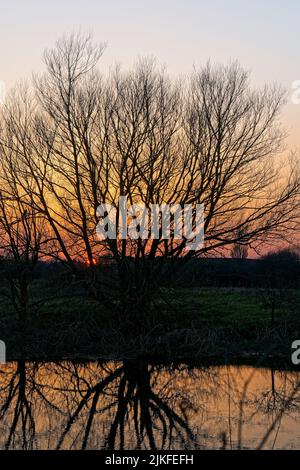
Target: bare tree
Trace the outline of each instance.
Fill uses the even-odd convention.
[[[0,267],[2,279],[1,295],[8,297],[24,327],[28,315],[31,302],[30,295],[30,287],[38,262],[48,250],[50,241],[46,220],[33,205],[30,188],[30,182],[26,180],[26,193],[18,183],[16,162],[17,148],[13,142],[13,136],[6,134],[7,139],[12,138],[10,151],[1,152],[0,201],[0,242],[1,258]]]
[[[284,93],[275,85],[254,91],[250,86],[248,74],[236,62],[224,67],[208,64],[198,71],[185,83],[173,81],[151,61],[141,61],[133,71],[123,72],[118,68],[107,77],[101,77],[96,66],[104,45],[93,46],[90,38],[73,35],[58,41],[55,48],[44,53],[46,71],[43,76],[35,78],[32,101],[22,98],[26,111],[16,116],[10,109],[4,110],[6,131],[2,135],[2,152],[13,154],[18,183],[26,195],[30,194],[30,206],[46,218],[52,235],[56,239],[55,250],[48,254],[59,257],[74,270],[76,259],[87,259],[91,268],[103,254],[110,253],[117,266],[122,297],[126,302],[131,299],[129,308],[147,303],[169,269],[175,270],[175,260],[187,261],[191,258],[232,249],[232,243],[241,245],[246,242],[256,250],[262,243],[284,237],[299,225],[299,174],[296,158],[287,161],[283,169],[278,159],[285,137],[279,123],[280,110],[284,102]],[[205,208],[205,244],[200,250],[188,251],[186,237],[176,240],[172,225],[169,240],[164,239],[160,230],[159,239],[146,238],[109,239],[100,243],[96,238],[97,208],[102,202],[118,206],[119,196],[127,195],[129,203],[142,203],[148,208],[153,204],[203,204]],[[14,138],[5,138],[8,129]],[[18,140],[17,150],[11,143]]]

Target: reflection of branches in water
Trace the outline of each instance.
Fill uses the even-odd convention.
[[[72,426],[76,421],[84,407],[88,405],[88,401],[92,398],[92,403],[89,410],[85,429],[84,436],[82,443],[82,449],[86,448],[87,443],[91,428],[94,418],[96,411],[98,401],[101,394],[110,383],[114,380],[120,375],[122,371],[122,367],[118,367],[115,371],[111,373],[101,381],[95,385],[89,388],[83,396],[81,395],[81,399],[78,405],[75,410],[71,415],[63,432],[59,440],[57,446],[57,450],[61,447],[65,438],[70,430]],[[79,386],[80,384],[80,377],[76,374],[76,381]]]
[[[11,448],[24,449],[33,449],[36,436],[36,422],[37,417],[45,421],[48,417],[48,428],[46,432],[50,437],[52,426],[51,421],[55,421],[57,417],[57,412],[61,415],[68,415],[68,409],[73,403],[72,393],[82,392],[78,386],[79,376],[77,378],[77,383],[73,384],[68,382],[63,383],[61,374],[64,370],[64,378],[67,379],[66,373],[70,376],[69,368],[63,363],[59,364],[59,367],[53,363],[44,364],[38,363],[26,363],[22,360],[15,363],[7,363],[0,372],[0,394],[1,398],[0,407],[0,420],[2,424],[2,431],[1,435],[5,438],[5,442],[1,441],[1,445],[7,449]],[[89,385],[82,376],[81,381],[87,386]],[[77,377],[73,373],[72,378]],[[42,433],[39,433],[39,439]],[[48,440],[48,448],[50,444]]]
[[[208,414],[208,418],[212,420],[216,429],[217,417],[219,412],[222,425],[218,435],[223,443],[222,448],[241,449],[249,446],[249,439],[258,442],[263,439],[264,433],[261,438],[253,433],[253,425],[258,425],[260,429],[267,433],[271,425],[275,435],[271,448],[275,446],[283,417],[291,414],[295,418],[300,405],[300,398],[298,382],[299,377],[293,373],[281,371],[275,371],[279,379],[276,387],[275,372],[271,370],[270,380],[270,387],[266,382],[270,369],[226,366],[227,367],[216,368],[218,377],[217,384],[218,389],[215,393],[215,402],[217,407],[212,414]],[[262,419],[265,414],[268,420]],[[213,435],[211,440],[207,443],[212,443]],[[220,403],[220,410],[217,404]]]
[[[273,450],[278,436],[282,421],[283,415],[287,415],[292,412],[299,410],[300,398],[299,394],[300,388],[300,383],[297,379],[291,380],[286,371],[276,371],[273,368],[270,370],[271,374],[271,388],[266,390],[253,400],[253,404],[256,408],[256,410],[272,416],[272,421],[256,449],[261,449],[264,447],[272,433],[275,432],[275,436],[273,441],[272,448]],[[279,389],[276,385],[276,374],[280,376],[280,382]]]
[[[263,448],[272,432],[273,432],[278,422],[280,426],[281,420],[287,408],[288,409],[289,409],[291,404],[297,395],[300,389],[300,382],[298,382],[294,387],[294,388],[290,394],[290,395],[286,400],[284,404],[278,412],[277,416],[274,418],[272,423],[269,427],[263,438],[256,449],[260,450]],[[277,435],[276,433],[276,437],[277,439]]]
[[[136,443],[136,448],[141,448],[144,439],[147,438],[149,446],[152,449],[171,447],[176,436],[183,447],[196,440],[188,425],[188,416],[181,406],[182,417],[174,409],[167,404],[167,399],[158,393],[154,393],[154,388],[151,382],[151,375],[154,368],[149,368],[147,363],[141,362],[133,364],[129,362],[124,362],[124,372],[119,385],[118,394],[118,402],[117,411],[113,420],[107,441],[108,448],[115,448],[117,433],[119,429],[119,448],[124,449],[124,440],[125,424],[132,420],[134,424]],[[161,441],[158,445],[156,436],[161,437]]]
[[[151,365],[141,360],[136,362],[128,361],[117,363],[77,363],[71,362],[49,363],[26,363],[22,361],[5,365],[0,373],[0,420],[2,424],[1,446],[8,448],[56,448],[161,449],[188,449],[210,446],[228,448],[244,448],[249,439],[248,430],[266,414],[268,421],[263,423],[264,435],[260,439],[256,436],[254,445],[264,447],[272,433],[274,448],[284,414],[292,413],[293,418],[300,403],[297,375],[276,371],[262,370],[232,367],[190,368],[185,365],[176,366]],[[250,426],[243,432],[244,425]]]
[[[79,401],[74,412],[70,416],[56,448],[61,447],[67,435],[75,423],[84,407],[90,402],[81,446],[84,450],[87,446],[95,415],[111,409],[112,413],[108,434],[105,440],[107,448],[112,449],[117,447],[121,449],[125,447],[126,436],[130,436],[135,441],[134,448],[148,447],[152,449],[171,447],[176,439],[180,442],[181,446],[186,447],[189,442],[195,442],[195,438],[188,425],[187,400],[184,406],[180,406],[181,415],[168,405],[168,401],[174,400],[175,396],[168,396],[168,389],[166,385],[162,386],[158,392],[154,390],[157,377],[158,368],[149,366],[146,362],[133,362],[125,361],[122,366],[118,367],[95,385],[89,388]],[[105,394],[110,397],[111,402],[101,407],[100,398]],[[132,433],[132,426],[135,432]]]
[[[11,374],[1,371],[1,382],[0,391],[1,397],[5,397],[1,404],[0,413],[0,420],[3,421],[6,414],[10,409],[12,414],[11,419],[11,425],[3,425],[8,428],[7,437],[4,448],[8,449],[15,446],[15,441],[19,436],[18,447],[25,449],[33,449],[35,434],[35,423],[33,407],[34,400],[33,397],[35,390],[34,380],[27,381],[27,368],[24,361],[17,362],[17,367],[13,367]],[[34,365],[30,372],[31,379],[36,372],[36,368]],[[7,376],[9,380],[5,380]]]
[[[126,361],[122,363],[92,363],[82,364],[70,362],[36,364],[20,362],[6,365],[1,382],[2,395],[1,422],[10,423],[10,433],[5,424],[5,432],[8,436],[5,446],[12,448],[32,448],[36,432],[34,421],[38,413],[39,423],[43,423],[43,431],[38,433],[36,447],[41,446],[45,448],[45,441],[48,435],[48,448],[85,448],[89,447],[126,448],[171,448],[176,445],[182,448],[190,446],[197,447],[197,442],[188,424],[190,416],[195,414],[199,410],[193,403],[193,394],[190,387],[182,393],[179,386],[184,374],[186,380],[195,381],[193,368],[189,371],[187,366],[153,366],[143,361],[135,362]],[[21,446],[16,438],[23,431],[23,443]],[[96,444],[94,440],[101,437],[102,441]],[[99,426],[103,427],[103,432],[99,433]],[[54,440],[55,436],[59,436],[56,444]],[[23,414],[26,418],[26,426],[24,423]],[[22,408],[27,412],[22,414]]]
[[[256,415],[266,414],[271,420],[271,424],[269,425],[258,446],[259,449],[263,448],[267,442],[272,432],[275,431],[275,436],[271,448],[274,448],[280,428],[283,416],[295,411],[299,410],[300,398],[299,394],[300,386],[298,376],[295,377],[286,371],[276,371],[280,379],[280,388],[276,387],[275,374],[275,370],[270,368],[270,388],[266,388],[252,394],[249,389],[253,382],[258,370],[253,368],[249,376],[245,379],[240,393],[236,393],[236,397],[240,396],[239,401],[238,438],[237,447],[242,449],[242,430],[245,423],[244,416],[247,415],[247,423],[251,425]]]
[[[300,397],[295,394],[294,393],[293,400],[291,400],[291,394],[297,386],[297,384],[288,379],[288,375],[285,371],[281,372],[270,369],[271,377],[271,388],[264,391],[259,395],[255,397],[253,401],[253,405],[260,411],[264,413],[269,414],[273,412],[279,412],[283,407],[286,413],[299,409]],[[281,376],[280,384],[280,388],[277,388],[276,383],[276,374]]]

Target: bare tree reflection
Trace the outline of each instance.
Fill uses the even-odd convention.
[[[21,360],[15,363],[8,363],[0,368],[0,447],[8,449],[143,449],[248,448],[274,448],[281,429],[281,422],[289,416],[294,420],[300,417],[299,374],[269,369],[258,369],[246,367],[189,367],[185,365],[165,365],[149,364],[146,360],[115,362],[93,362],[85,363],[64,361],[56,363],[32,363]],[[253,435],[253,429],[260,430]]]
[[[70,416],[64,431],[60,437],[57,448],[61,447],[67,435],[78,418],[80,413],[89,400],[90,404],[82,439],[82,449],[86,449],[94,420],[96,414],[112,411],[111,420],[105,440],[105,447],[111,449],[124,449],[126,445],[126,436],[130,436],[132,441],[131,445],[136,449],[145,448],[155,449],[160,448],[172,448],[174,442],[180,443],[180,447],[186,448],[190,445],[196,445],[196,439],[188,425],[188,411],[194,409],[192,403],[187,400],[179,405],[179,412],[175,411],[174,402],[174,396],[169,391],[166,383],[159,391],[154,391],[156,381],[161,368],[156,366],[150,366],[144,361],[124,361],[122,365],[117,368],[94,386],[89,388],[81,397],[74,412]],[[101,403],[102,393],[108,394],[111,398],[110,404]],[[176,397],[177,401],[181,401],[181,397]]]
[[[1,382],[0,389],[1,397],[4,397],[0,409],[0,422],[4,421],[4,425],[6,428],[6,439],[4,447],[8,449],[11,447],[17,447],[24,450],[33,448],[36,429],[35,424],[34,404],[35,400],[34,396],[35,390],[34,376],[38,367],[35,363],[32,368],[27,366],[24,360],[19,360],[16,365],[11,366],[10,371],[0,371],[1,375]],[[9,418],[5,423],[4,418],[9,413]],[[28,381],[28,375],[30,378]]]
[[[268,448],[274,449],[280,429],[283,417],[287,417],[292,414],[295,419],[300,410],[300,388],[299,375],[285,370],[276,370],[272,367],[269,369],[260,369],[252,368],[250,374],[245,375],[242,386],[238,386],[238,380],[232,376],[230,378],[231,387],[234,391],[230,399],[235,401],[235,404],[238,409],[237,430],[237,449],[247,448],[244,436],[244,431],[255,423],[260,421],[265,414],[266,418],[264,431],[261,437],[257,436],[258,443],[256,447],[261,449],[268,445]],[[260,378],[264,377],[265,385],[257,387],[257,378],[258,374]],[[273,442],[271,439],[272,434]]]
[[[300,397],[295,395],[291,401],[291,386],[293,390],[297,385],[290,380],[286,371],[277,371],[272,368],[270,370],[270,388],[266,390],[255,398],[256,406],[259,410],[265,412],[263,413],[278,412],[283,408],[287,414],[288,412],[298,408],[300,404]],[[277,386],[276,381],[276,377],[280,376],[280,384],[281,385]]]

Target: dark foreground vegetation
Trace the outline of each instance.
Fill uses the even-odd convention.
[[[286,250],[259,260],[212,259],[194,260],[182,269],[177,279],[168,278],[163,286],[152,292],[151,303],[142,311],[124,315],[122,300],[111,291],[110,301],[98,295],[97,283],[106,282],[109,287],[113,285],[115,268],[113,264],[100,265],[91,270],[83,266],[79,270],[79,275],[75,276],[64,270],[60,264],[40,263],[28,287],[26,302],[26,321],[20,321],[20,313],[16,308],[20,303],[21,283],[16,283],[15,293],[11,288],[11,279],[2,276],[0,320],[1,339],[6,342],[8,356],[12,359],[22,356],[35,359],[66,357],[116,359],[143,357],[152,357],[174,360],[194,359],[219,357],[246,358],[257,356],[287,358],[291,353],[291,343],[300,337],[300,317],[299,264],[297,256]],[[16,267],[13,263],[10,267],[13,277]]]

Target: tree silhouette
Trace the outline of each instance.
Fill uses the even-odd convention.
[[[107,77],[98,73],[97,62],[104,49],[104,45],[93,45],[91,38],[73,34],[58,40],[55,48],[44,51],[45,73],[35,78],[32,90],[19,89],[10,96],[1,116],[2,125],[0,137],[1,165],[10,168],[0,186],[13,181],[20,191],[16,198],[46,220],[49,232],[55,241],[48,248],[48,257],[58,257],[76,273],[76,260],[88,260],[91,278],[95,291],[102,292],[102,298],[108,295],[108,289],[100,282],[94,268],[95,260],[109,254],[115,262],[118,279],[111,284],[121,293],[122,311],[139,313],[148,305],[161,282],[183,265],[175,262],[180,259],[186,262],[191,258],[230,249],[233,243],[242,246],[246,242],[255,248],[265,241],[285,237],[299,226],[299,177],[296,158],[286,161],[284,171],[277,158],[283,144],[284,134],[277,122],[285,94],[276,87],[266,87],[261,90],[252,90],[247,73],[236,62],[226,66],[213,66],[209,63],[194,73],[186,83],[174,82],[151,61],[140,61],[132,71],[124,72],[118,68]],[[146,238],[108,239],[101,243],[96,239],[97,207],[105,202],[118,208],[119,196],[127,196],[129,204],[142,203],[149,209],[152,204],[180,204],[203,204],[205,209],[205,244],[200,249],[187,251],[187,238],[176,239],[174,225],[170,226],[170,239],[164,240],[160,224],[158,239]]]

